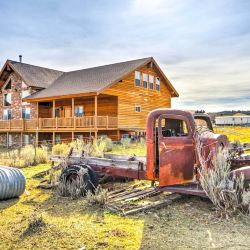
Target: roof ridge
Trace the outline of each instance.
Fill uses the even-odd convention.
[[[70,71],[66,71],[63,73],[68,73],[80,71],[86,70],[99,68],[109,66],[116,65],[124,63],[128,63],[141,60],[146,60],[153,59],[153,57],[144,57],[146,58],[141,58],[132,60],[124,61],[116,63],[113,63],[102,65],[91,67],[81,69]]]
[[[15,63],[22,64],[35,67],[45,69],[59,72],[64,73],[66,72],[64,71],[58,70],[46,67],[39,66],[32,64],[25,63],[12,60],[8,59],[7,60],[8,62],[13,63],[14,62]]]

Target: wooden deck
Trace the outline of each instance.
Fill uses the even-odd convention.
[[[0,120],[0,131],[5,132],[17,131],[15,132],[23,131],[31,132],[38,131],[74,131],[107,130],[118,129],[118,120],[116,116],[82,116],[84,117],[51,118],[42,118],[26,120],[22,119]]]

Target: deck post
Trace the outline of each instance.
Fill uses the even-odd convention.
[[[23,132],[21,132],[21,136],[20,140],[21,142],[20,143],[22,148],[23,144]]]
[[[9,132],[7,132],[6,135],[6,145],[8,149],[9,147]]]
[[[53,132],[52,135],[52,145],[55,145],[55,132]]]
[[[36,118],[38,121],[39,115],[39,102],[37,102],[36,109]]]
[[[55,118],[55,100],[53,100],[52,113],[52,118]]]
[[[74,132],[72,130],[72,143],[74,140]]]
[[[39,137],[38,131],[36,131],[36,147],[38,147]]]
[[[72,98],[72,112],[71,117],[75,117],[75,100],[76,99]]]
[[[95,130],[95,138],[97,138],[97,95],[95,95],[95,109],[94,116]]]

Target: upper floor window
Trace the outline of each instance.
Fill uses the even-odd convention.
[[[9,109],[4,109],[3,112],[3,120],[10,120],[11,118],[11,110]]]
[[[9,90],[7,89],[11,89],[11,78],[6,85],[4,89]]]
[[[149,87],[150,89],[154,89],[154,76],[150,75],[149,76]]]
[[[141,112],[141,106],[139,105],[135,105],[135,112]]]
[[[30,108],[22,108],[22,118],[25,119],[30,119]]]
[[[22,99],[30,95],[29,90],[23,90],[21,94],[21,97]]]
[[[159,91],[160,91],[160,78],[158,77],[156,77],[156,90]]]
[[[143,87],[146,88],[147,88],[148,84],[148,74],[143,73]]]
[[[83,106],[76,106],[75,109],[75,116],[78,117],[82,117],[84,115],[84,111]]]
[[[5,94],[4,95],[4,106],[10,106],[12,102],[11,95],[11,93],[7,93]]]
[[[135,72],[135,86],[140,86],[140,72],[136,71]]]

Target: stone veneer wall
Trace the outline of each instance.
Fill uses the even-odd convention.
[[[31,111],[30,110],[31,115],[31,119],[33,119],[37,117],[37,110],[36,103],[30,103],[32,104],[22,102],[22,97],[21,99],[22,91],[23,90],[29,90],[31,94],[35,92],[35,90],[27,86],[23,87],[22,85],[22,81],[15,73],[11,73],[9,79],[8,77],[7,83],[11,78],[11,89],[5,90],[7,89],[2,90],[2,92],[0,95],[0,119],[3,119],[3,110],[6,109],[10,109],[11,113],[12,119],[21,119],[22,117],[22,108],[27,107],[29,107]],[[4,94],[6,94],[7,93],[11,93],[11,96],[12,102],[11,106],[5,107],[4,106]]]

